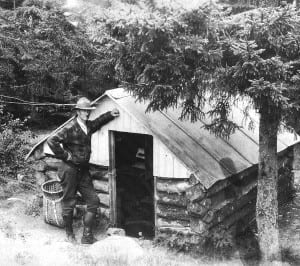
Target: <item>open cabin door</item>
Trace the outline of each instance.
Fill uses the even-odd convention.
[[[115,131],[109,131],[109,170],[110,176],[109,180],[110,194],[110,219],[112,226],[123,228],[127,235],[137,237],[141,234],[147,238],[153,237],[155,224],[154,197],[153,159],[153,137],[150,135],[127,132]]]

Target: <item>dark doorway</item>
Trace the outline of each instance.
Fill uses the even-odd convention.
[[[139,237],[150,238],[154,236],[154,196],[153,161],[153,137],[148,135],[120,132],[114,132],[115,142],[115,158],[116,180],[116,217],[117,226],[125,229],[127,235],[135,237]]]

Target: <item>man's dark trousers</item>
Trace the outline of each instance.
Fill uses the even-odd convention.
[[[73,211],[76,204],[76,194],[78,190],[87,205],[87,211],[96,214],[98,208],[100,203],[99,199],[94,189],[90,175],[88,165],[77,165],[70,163],[62,162],[58,170],[58,174],[63,189],[62,206],[62,211],[63,216],[69,216],[73,214]]]

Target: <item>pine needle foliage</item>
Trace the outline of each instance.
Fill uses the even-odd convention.
[[[80,30],[75,28],[55,6],[48,5],[44,5],[43,1],[25,1],[24,5],[14,10],[0,10],[1,29],[0,38],[0,90],[1,94],[16,96],[25,100],[36,101],[69,102],[72,95],[81,94],[90,95],[89,88],[93,92],[93,87],[98,86],[99,79],[90,76],[89,68],[97,57],[94,47],[90,44],[86,35]]]
[[[219,136],[228,137],[233,133],[237,126],[229,119],[234,103],[245,99],[258,110],[265,104],[265,96],[272,107],[277,108],[279,116],[283,117],[294,108],[297,96],[299,51],[298,14],[296,10],[280,7],[255,10],[240,14],[231,16],[216,7],[207,6],[205,8],[173,14],[167,12],[155,14],[144,20],[136,17],[105,20],[98,24],[98,31],[94,31],[93,39],[103,53],[103,60],[95,69],[107,64],[107,75],[113,76],[115,81],[122,84],[141,101],[150,100],[148,111],[162,110],[172,107],[182,108],[181,119],[189,119],[193,122],[206,116],[210,117],[211,124],[206,124],[207,129]],[[209,101],[211,110],[203,110]],[[248,106],[244,111],[246,115]]]
[[[93,39],[105,46],[108,54],[115,54],[114,69],[114,77],[129,89],[139,100],[150,99],[149,111],[160,110],[171,106],[176,107],[179,99],[184,100],[180,104],[183,109],[182,117],[189,117],[193,122],[203,115],[201,109],[205,101],[204,97],[205,89],[199,91],[198,87],[201,83],[203,88],[209,88],[214,70],[221,62],[221,47],[216,41],[216,36],[209,23],[210,9],[204,9],[173,15],[166,13],[153,14],[149,19],[120,19],[105,21],[95,34]]]

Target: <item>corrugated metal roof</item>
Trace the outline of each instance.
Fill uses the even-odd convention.
[[[258,163],[258,148],[259,137],[258,132],[259,128],[258,123],[258,114],[254,112],[250,112],[251,118],[254,122],[254,129],[250,130],[245,122],[245,117],[242,111],[237,107],[233,107],[232,117],[233,121],[243,127],[239,129],[227,139],[217,137],[203,128],[205,121],[199,121],[192,123],[186,120],[179,120],[181,110],[177,109],[169,109],[165,112],[160,111],[144,113],[149,102],[137,102],[135,98],[131,96],[122,89],[106,91],[106,95],[111,98],[135,117],[145,126],[159,139],[167,146],[169,150],[179,158],[185,166],[193,172],[200,179],[204,186],[208,188],[216,182],[229,176],[240,172]],[[278,137],[278,152],[283,150],[299,141],[299,137],[296,139],[294,134],[287,132],[281,132]]]
[[[251,112],[251,117],[256,125],[253,130],[249,130],[245,123],[245,118],[243,113],[238,107],[233,107],[232,118],[234,122],[243,127],[239,129],[227,139],[223,139],[212,134],[203,128],[205,121],[198,121],[194,123],[178,119],[181,112],[179,109],[169,109],[165,112],[160,111],[144,113],[149,103],[145,102],[138,102],[129,94],[121,88],[107,91],[104,95],[95,100],[94,103],[100,103],[103,97],[109,97],[151,131],[153,135],[159,139],[189,170],[194,173],[206,188],[208,188],[218,181],[240,172],[258,163],[258,114]],[[299,137],[295,138],[295,135],[288,132],[281,132],[278,137],[278,152],[283,150],[299,141]],[[47,138],[45,138],[34,147],[27,156],[27,159],[37,147],[44,142]]]

